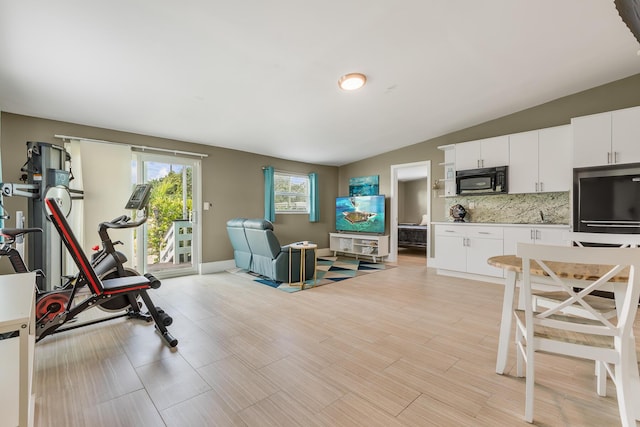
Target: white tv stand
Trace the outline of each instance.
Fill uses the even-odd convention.
[[[381,259],[389,255],[389,235],[368,235],[358,234],[336,233],[330,233],[330,250],[334,252],[334,257],[339,252],[347,254],[354,254],[357,260],[359,256],[367,256],[372,257],[373,262],[377,262],[377,258]]]

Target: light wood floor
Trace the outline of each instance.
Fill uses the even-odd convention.
[[[163,280],[163,287],[152,292],[152,299],[175,318],[170,330],[181,342],[174,352],[162,344],[152,325],[121,319],[50,336],[36,345],[36,426],[151,426],[524,426],[524,379],[514,377],[515,355],[511,349],[508,375],[497,375],[494,370],[502,295],[501,285],[438,276],[420,260],[400,257],[397,268],[291,294],[223,273]],[[538,426],[601,426],[620,425],[614,386],[609,384],[609,398],[597,397],[592,363],[543,355],[538,358],[535,419]]]

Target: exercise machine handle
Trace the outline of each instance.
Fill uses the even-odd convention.
[[[146,222],[147,218],[146,216],[136,221],[130,222],[131,218],[124,215],[108,222],[103,222],[98,225],[100,230],[108,229],[112,228],[113,229],[119,229],[134,228]]]

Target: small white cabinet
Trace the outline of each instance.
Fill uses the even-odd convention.
[[[569,226],[556,227],[548,226],[542,226],[524,225],[522,226],[514,226],[504,227],[504,254],[516,254],[517,243],[522,242],[536,244],[540,244],[564,246],[569,246],[568,236]]]
[[[509,160],[509,139],[507,135],[455,144],[455,169],[460,170],[504,166],[508,164]]]
[[[509,193],[561,192],[570,191],[572,183],[571,140],[571,127],[566,125],[509,135]]]
[[[503,277],[503,270],[488,265],[487,258],[503,254],[503,231],[501,226],[473,226],[462,224],[434,224],[434,230],[436,249],[436,259],[438,269],[497,277]]]
[[[574,167],[578,168],[614,164],[624,164],[640,162],[640,125],[640,106],[625,109],[579,117],[572,119]]]
[[[389,254],[389,235],[366,235],[339,233],[330,233],[330,250],[334,252],[335,257],[338,252],[355,255],[356,257],[363,256],[371,257],[375,263],[379,257],[381,259]]]

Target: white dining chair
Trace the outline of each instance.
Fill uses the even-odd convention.
[[[583,232],[568,232],[564,239],[573,245],[581,247],[603,245],[610,247],[633,248],[640,247],[640,235],[636,234],[587,233]],[[586,297],[589,301],[590,305],[607,318],[611,318],[616,316],[616,305],[614,300],[600,294]],[[552,304],[556,304],[558,300],[564,298],[561,292],[534,290],[536,302],[540,305],[548,307]],[[590,317],[590,313],[584,311],[578,305],[574,305],[565,309],[568,313]]]
[[[640,266],[640,248],[573,247],[538,245],[518,243],[517,255],[522,258],[523,277],[522,286],[524,309],[515,309],[517,360],[517,376],[523,376],[523,365],[526,365],[526,387],[525,420],[533,423],[536,352],[543,352],[571,356],[595,361],[602,364],[602,372],[607,373],[615,383],[622,426],[635,426],[634,387],[638,387],[638,368],[635,355],[635,342],[633,338],[633,325],[637,310],[640,293],[640,277],[637,273]],[[535,312],[531,286],[532,278],[531,267],[541,268],[565,295],[565,300],[548,308],[537,306]],[[613,286],[616,294],[618,315],[614,318],[606,318],[585,299],[590,292]],[[582,290],[575,291],[576,279],[569,277],[559,277],[550,266],[558,268],[554,263],[583,264],[592,265],[590,272],[591,279]],[[578,303],[584,310],[591,313],[593,319],[563,313],[563,308]],[[614,276],[627,274],[628,278],[625,282],[609,282]]]

